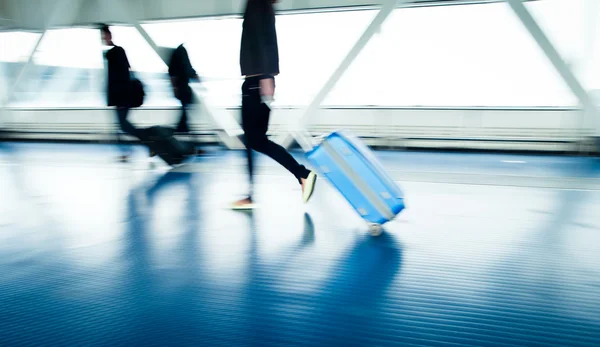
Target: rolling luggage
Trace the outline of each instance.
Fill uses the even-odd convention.
[[[299,142],[306,152],[306,157],[316,170],[320,171],[330,182],[346,199],[363,219],[368,222],[371,231],[375,236],[382,232],[382,225],[394,219],[405,207],[404,196],[401,190],[388,174],[366,145],[356,137],[347,132],[340,131],[329,134],[319,145],[312,147],[306,140]]]
[[[149,128],[140,129],[142,142],[146,145],[168,164],[172,166],[180,164],[188,157],[195,154],[195,149],[193,145],[177,140],[174,136],[174,129],[161,126],[154,126]]]

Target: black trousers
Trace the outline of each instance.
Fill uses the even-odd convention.
[[[179,85],[175,94],[175,97],[180,101],[181,105],[181,116],[179,121],[176,127],[176,132],[181,133],[189,133],[190,131],[188,117],[188,109],[190,105],[196,101],[194,98],[192,90],[188,84]]]
[[[188,108],[190,103],[185,101],[181,101],[181,116],[177,126],[176,127],[176,132],[181,133],[188,133],[191,131],[190,130],[188,122]]]
[[[250,183],[250,197],[252,196],[253,190],[253,177],[254,171],[253,154],[253,150],[263,153],[276,161],[294,175],[299,182],[301,178],[307,178],[310,172],[307,168],[297,162],[284,148],[268,139],[267,134],[270,116],[270,109],[266,104],[262,102],[259,85],[260,77],[248,77],[242,85],[242,126],[244,133],[244,137],[246,148],[248,171]]]
[[[130,110],[128,107],[119,106],[116,110],[118,121],[119,126],[121,130],[125,133],[135,137],[139,139],[139,131],[134,126],[131,122],[129,122],[127,118]],[[121,144],[121,151],[126,155],[131,153],[132,151],[131,149],[127,150],[124,150],[124,146],[122,142],[118,133],[117,134],[117,142]]]
[[[130,110],[128,107],[119,107],[118,106],[117,111],[118,122],[121,130],[126,133],[133,136],[138,137],[138,131],[131,122],[129,122],[127,118]]]

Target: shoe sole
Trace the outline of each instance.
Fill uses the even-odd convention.
[[[252,205],[238,206],[230,206],[231,209],[235,211],[246,211],[255,209],[258,206],[254,204],[250,204]]]

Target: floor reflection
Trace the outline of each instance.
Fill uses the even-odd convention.
[[[403,185],[412,197],[411,208],[380,237],[368,236],[357,217],[330,203],[335,191],[321,190],[323,204],[284,206],[298,194],[283,176],[265,176],[258,182],[266,207],[251,214],[230,211],[217,205],[238,193],[246,176],[223,175],[208,171],[150,171],[134,166],[86,167],[24,163],[21,147],[0,143],[0,208],[0,313],[0,346],[82,346],[95,345],[118,346],[158,345],[257,346],[322,345],[365,346],[417,345],[438,346],[451,344],[465,346],[525,345],[595,346],[600,336],[600,318],[597,245],[600,238],[597,214],[600,198],[598,191],[556,190],[551,189],[419,183]]]

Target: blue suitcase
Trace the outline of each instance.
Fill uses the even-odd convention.
[[[347,132],[340,131],[331,133],[318,145],[306,153],[307,158],[314,167],[330,181],[369,225],[373,234],[378,235],[381,231],[381,226],[396,217],[405,207],[403,193],[372,153],[360,140]]]

